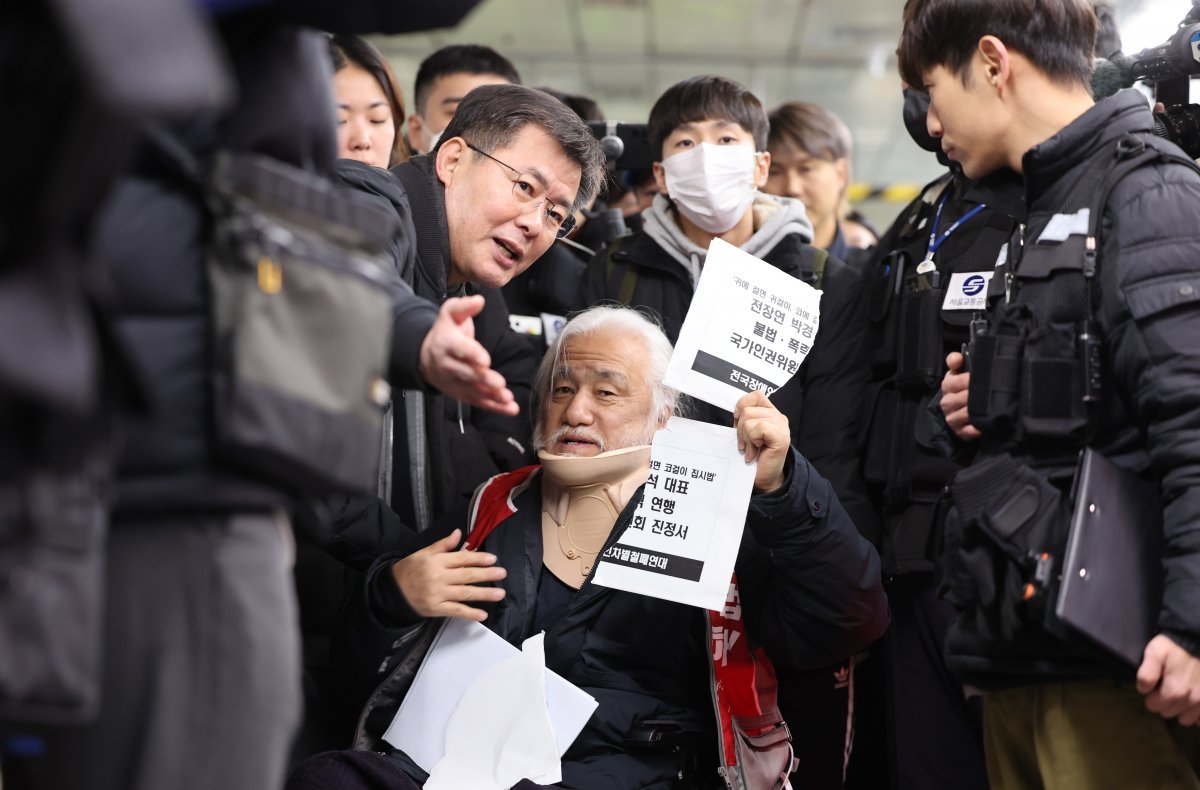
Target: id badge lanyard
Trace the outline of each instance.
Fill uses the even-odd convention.
[[[945,241],[960,227],[980,212],[986,208],[986,204],[979,204],[963,215],[939,235],[940,220],[944,206],[949,196],[943,193],[937,208],[931,230],[925,258],[915,269],[918,276],[918,289],[938,287],[938,275],[934,261],[935,254]]]

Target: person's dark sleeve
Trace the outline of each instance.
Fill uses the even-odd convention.
[[[423,624],[427,620],[414,612],[401,592],[394,578],[392,567],[396,562],[436,542],[467,523],[467,506],[463,505],[436,522],[428,530],[416,534],[406,546],[377,557],[366,572],[362,585],[349,596],[339,625],[343,631],[336,636],[340,649],[338,661],[352,687],[367,691],[374,686],[393,651],[393,645],[410,630]]]
[[[793,443],[832,485],[846,511],[861,533],[871,538],[879,534],[878,516],[868,494],[860,469],[860,433],[863,429],[863,402],[870,376],[865,347],[868,325],[862,280],[837,259],[829,259],[820,308],[820,323],[815,344],[801,371],[804,395],[800,415],[789,415],[793,422]]]
[[[1200,176],[1181,166],[1140,169],[1123,181],[1110,202],[1109,215],[1117,218],[1102,230],[1103,255],[1100,259],[1104,313],[1110,323],[1107,359],[1115,381],[1115,397],[1132,406],[1134,419],[1147,445],[1153,472],[1161,479],[1164,508],[1163,600],[1158,628],[1191,653],[1200,657],[1200,267]]]
[[[327,540],[322,543],[322,548],[338,560],[358,570],[368,569],[379,556],[409,551],[419,540],[419,534],[409,526],[382,500],[375,496],[355,496],[327,499],[332,511],[332,528]]]
[[[392,300],[392,346],[389,364],[389,380],[394,389],[423,389],[419,368],[419,354],[422,343],[438,315],[438,306],[416,294],[410,284],[416,256],[415,229],[407,202],[402,199],[388,197],[404,193],[398,181],[390,172],[355,161],[340,159],[335,162],[331,178],[343,188],[353,190],[360,200],[371,201],[385,210],[397,214],[399,230],[383,252],[390,265],[384,269],[385,282]]]
[[[533,462],[535,458],[532,448],[532,418],[530,404],[533,382],[538,360],[530,344],[510,328],[508,310],[500,290],[488,289],[483,291],[486,307],[476,319],[476,336],[492,358],[492,369],[503,375],[521,410],[516,416],[498,414],[481,409],[472,409],[471,422],[480,435],[488,453],[500,471],[511,471]]]
[[[828,483],[803,456],[793,449],[789,484],[772,494],[752,497],[737,567],[743,614],[750,636],[767,650],[773,660],[798,668],[819,668],[846,659],[881,637],[889,622],[888,606],[882,584],[880,560],[873,546],[860,535]]]
[[[406,283],[397,280],[397,290],[393,300],[393,341],[390,363],[390,382],[393,389],[426,389],[425,385],[420,376],[420,348],[438,315],[437,307],[414,293]]]

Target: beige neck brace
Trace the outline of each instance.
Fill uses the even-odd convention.
[[[649,470],[650,445],[643,445],[608,452],[589,458],[552,455],[543,451],[538,454],[543,466],[543,510],[542,514],[543,562],[557,578],[574,588],[579,589],[591,570],[619,515],[637,489],[646,481]]]

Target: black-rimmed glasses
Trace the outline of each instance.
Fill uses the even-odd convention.
[[[465,144],[473,151],[495,162],[514,174],[512,192],[515,202],[527,212],[544,206],[543,218],[545,226],[553,231],[556,238],[561,239],[568,235],[575,227],[576,219],[574,215],[567,207],[556,204],[545,195],[545,190],[538,180],[500,160],[470,143]]]

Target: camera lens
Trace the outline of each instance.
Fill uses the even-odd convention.
[[[1178,105],[1167,108],[1165,112],[1154,114],[1155,134],[1173,142],[1181,148],[1189,157],[1200,158],[1200,105],[1190,104],[1188,105]]]

